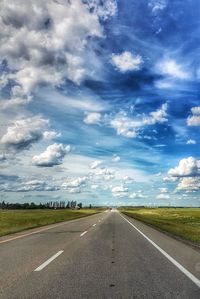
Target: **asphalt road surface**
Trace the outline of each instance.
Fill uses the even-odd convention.
[[[192,247],[174,239],[146,225],[122,215],[118,211],[106,212],[80,219],[29,231],[11,236],[0,238],[0,298],[12,299],[35,298],[39,299],[52,298],[71,298],[75,299],[84,298],[155,298],[188,298],[200,298],[200,250]]]

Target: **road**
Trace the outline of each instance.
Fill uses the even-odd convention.
[[[44,229],[35,230],[7,237],[0,238],[0,299],[47,298],[70,298],[74,299],[85,298],[116,298],[172,298],[191,299],[200,298],[200,251],[135,220],[125,217],[115,210],[114,212],[106,212],[80,219],[71,221],[57,225],[50,226]]]

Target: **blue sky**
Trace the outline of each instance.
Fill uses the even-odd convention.
[[[135,0],[116,1],[112,0],[85,0],[31,1],[31,4],[24,0],[1,1],[0,22],[1,26],[0,69],[0,179],[1,199],[12,202],[21,201],[78,200],[84,204],[103,205],[163,205],[200,206],[200,157],[199,153],[200,111],[199,89],[200,73],[199,47],[200,25],[199,15],[200,5],[199,1]]]

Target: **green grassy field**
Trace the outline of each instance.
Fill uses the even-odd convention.
[[[136,219],[152,225],[164,231],[168,232],[172,234],[180,237],[184,239],[200,245],[200,208],[141,208],[125,208],[120,210],[126,215],[132,217]]]
[[[70,210],[50,210],[44,209],[46,210],[0,210],[0,236],[6,235],[28,229],[55,223],[74,219],[95,214],[102,211],[102,209],[92,209]]]

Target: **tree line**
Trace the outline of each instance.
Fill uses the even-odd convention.
[[[79,203],[78,203],[75,201],[67,201],[69,202],[63,201],[51,201],[44,203],[40,203],[38,204],[33,202],[29,203],[11,203],[3,201],[1,202],[0,203],[0,209],[80,209],[83,207],[81,202]],[[91,208],[92,207],[90,203],[89,208]]]

